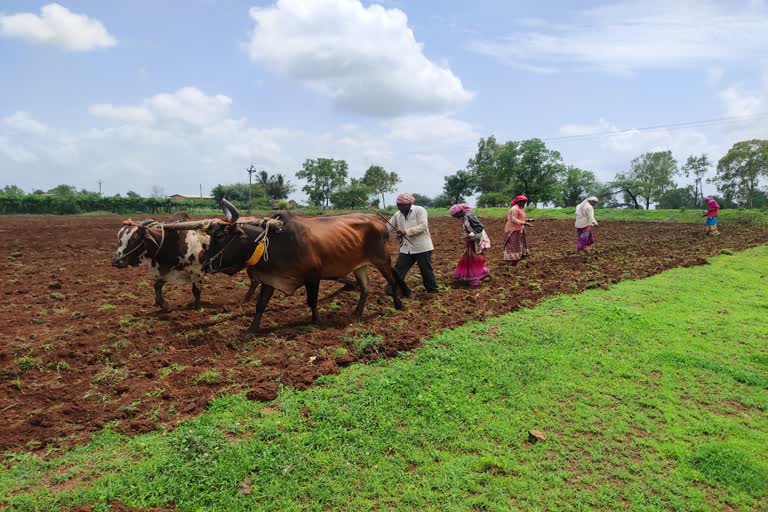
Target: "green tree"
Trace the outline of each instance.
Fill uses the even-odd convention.
[[[266,184],[264,185],[266,192],[272,199],[277,200],[287,199],[288,195],[295,190],[295,186],[281,174],[275,174],[270,176]]]
[[[553,202],[558,198],[559,185],[566,172],[560,153],[546,148],[544,142],[539,139],[532,139],[521,141],[509,141],[500,145],[492,135],[486,139],[481,139],[478,145],[477,153],[468,161],[467,170],[474,176],[475,188],[482,195],[477,201],[485,203],[498,203],[503,195],[511,197],[521,193],[526,195],[532,203],[543,202]],[[510,199],[505,197],[505,203]]]
[[[366,170],[362,179],[362,183],[381,197],[382,206],[386,207],[384,194],[388,192],[393,192],[396,186],[401,180],[396,172],[387,172],[383,167],[376,165],[372,165]]]
[[[362,179],[358,179],[352,178],[349,183],[341,186],[331,193],[330,201],[334,208],[339,209],[351,209],[366,208],[368,196],[372,194],[371,188],[364,184]]]
[[[557,196],[555,200],[555,205],[559,207],[565,207],[576,206],[584,199],[590,195],[596,193],[599,186],[598,182],[594,174],[590,171],[586,171],[573,166],[569,166],[566,171],[564,180],[560,185]]]
[[[319,158],[314,160],[308,159],[304,162],[302,170],[296,173],[297,178],[306,180],[307,184],[302,189],[309,197],[310,203],[318,207],[327,208],[330,203],[332,193],[341,187],[345,185],[348,174],[348,166],[346,161],[326,158]]]
[[[271,201],[263,186],[259,184],[254,184],[250,186],[250,192],[248,183],[236,183],[226,185],[222,184],[216,185],[211,192],[217,204],[220,204],[222,198],[227,198],[228,200],[237,202],[241,204],[247,205],[247,208],[269,208],[271,205]],[[249,205],[249,198],[252,200]]]
[[[712,164],[705,153],[698,156],[690,155],[681,169],[687,178],[688,177],[693,176],[694,180],[693,192],[694,200],[693,198],[694,204],[698,205],[704,198],[702,183]]]
[[[740,205],[752,209],[761,178],[768,176],[768,140],[755,140],[737,142],[718,162],[716,174],[713,181],[724,195],[726,199],[733,199]]]
[[[77,195],[76,187],[70,185],[66,185],[62,184],[51,189],[46,193],[59,197],[73,197]]]
[[[131,190],[129,190],[126,194],[127,197],[132,198],[137,198],[141,197],[139,194]]]
[[[529,139],[521,142],[516,150],[518,154],[518,164],[514,166],[511,175],[511,181],[509,190],[510,194],[520,192],[527,196],[530,204],[552,202],[556,200],[560,183],[566,173],[566,168],[562,162],[562,158],[559,152],[547,149],[545,144],[540,139]],[[502,160],[506,151],[502,151]]]
[[[643,201],[646,209],[650,209],[650,204],[658,201],[668,189],[675,187],[674,177],[678,172],[677,162],[672,155],[672,151],[661,151],[659,152],[648,152],[632,160],[631,167],[628,177],[634,182],[637,197]]]
[[[432,204],[432,208],[448,208],[454,204],[457,204],[453,200],[443,193],[433,199]]]
[[[498,207],[505,207],[509,205],[511,198],[509,192],[489,192],[479,196],[477,200],[477,206],[481,208]]]
[[[476,190],[482,194],[497,192],[507,187],[509,181],[509,177],[499,165],[498,153],[501,148],[493,135],[486,138],[480,138],[475,156],[469,159],[466,169],[473,175],[475,180]],[[509,142],[504,145],[509,146],[516,147],[516,143]]]
[[[21,196],[25,195],[24,191],[19,187],[15,185],[7,185],[0,190],[0,194],[8,196]]]
[[[471,173],[464,170],[458,170],[455,174],[444,177],[444,184],[442,196],[453,204],[461,203],[465,201],[465,197],[471,195],[475,187],[474,177]]]
[[[688,186],[670,189],[668,190],[661,196],[656,204],[657,208],[668,209],[696,208],[698,205],[695,185],[688,185]]]
[[[612,194],[622,194],[624,201],[623,203],[619,203],[618,206],[627,206],[631,204],[635,209],[640,209],[640,205],[638,199],[639,184],[630,173],[618,173],[609,185],[612,189]]]
[[[428,208],[433,206],[433,199],[428,196],[422,194],[414,193],[413,195],[415,199],[415,204],[423,207]]]

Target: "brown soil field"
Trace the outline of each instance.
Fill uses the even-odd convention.
[[[575,253],[575,231],[572,222],[541,220],[528,230],[531,257],[515,269],[501,262],[504,219],[483,219],[494,246],[488,257],[492,277],[475,289],[452,286],[452,272],[462,252],[459,221],[449,218],[432,218],[430,228],[435,244],[434,265],[438,281],[446,287],[440,294],[427,294],[422,287],[417,266],[406,278],[414,292],[403,311],[395,311],[379,274],[371,271],[374,292],[370,296],[363,321],[357,323],[351,315],[359,295],[354,291],[342,291],[340,283],[324,282],[321,289],[321,325],[312,327],[303,289],[291,297],[276,293],[263,320],[264,335],[246,342],[242,337],[256,305],[239,303],[247,288],[247,275],[206,277],[202,310],[186,309],[193,296],[187,287],[165,285],[172,310],[164,314],[155,307],[152,287],[146,268],[113,269],[110,264],[121,216],[81,216],[77,217],[0,217],[0,261],[4,266],[0,276],[0,450],[43,450],[80,444],[106,425],[130,435],[172,425],[203,410],[211,398],[246,390],[250,399],[272,400],[281,385],[305,389],[320,375],[338,372],[339,368],[357,361],[368,361],[410,350],[437,331],[526,307],[554,294],[569,293],[651,275],[673,267],[699,265],[725,248],[736,251],[768,242],[768,228],[742,225],[724,225],[720,237],[706,237],[703,225],[623,222],[600,223],[593,259],[587,261]]]

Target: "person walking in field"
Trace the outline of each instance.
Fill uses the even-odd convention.
[[[704,199],[707,203],[707,210],[703,217],[706,217],[707,234],[711,236],[715,235],[719,235],[719,231],[717,225],[719,215],[719,211],[720,207],[716,200],[710,196],[708,196]]]
[[[595,241],[593,229],[598,223],[594,216],[594,207],[598,202],[598,198],[594,196],[590,196],[579,204],[576,208],[576,218],[575,225],[577,232],[577,251],[580,253],[589,253]]]
[[[490,273],[486,266],[486,252],[491,246],[490,240],[482,224],[471,212],[471,207],[464,203],[452,205],[449,211],[451,216],[462,221],[463,231],[462,240],[465,246],[464,252],[458,263],[454,273],[454,278],[471,286],[479,286],[482,279],[488,277]]]
[[[520,194],[510,202],[510,208],[507,215],[507,222],[505,226],[505,239],[503,257],[503,261],[508,262],[513,266],[517,265],[521,260],[527,258],[529,254],[527,241],[526,228],[532,220],[526,217],[525,206],[528,200],[526,196]]]
[[[428,215],[425,208],[415,205],[415,199],[413,195],[406,193],[401,193],[397,198],[396,202],[398,210],[390,219],[390,232],[396,234],[400,244],[400,251],[394,269],[403,280],[414,263],[418,264],[424,286],[428,292],[435,293],[440,290],[435,278],[432,263],[433,244],[428,227]],[[387,286],[387,292],[391,294],[391,289]]]

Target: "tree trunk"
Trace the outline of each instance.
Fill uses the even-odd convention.
[[[383,191],[382,193],[381,191],[382,204],[381,205],[382,208],[386,208],[385,200]]]

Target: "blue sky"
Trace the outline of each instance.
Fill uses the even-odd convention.
[[[440,192],[444,176],[464,167],[480,136],[495,134],[499,140],[596,134],[586,138],[551,141],[568,163],[592,170],[604,180],[627,168],[632,158],[647,150],[671,149],[681,162],[691,153],[707,152],[715,161],[736,141],[768,135],[768,76],[768,8],[763,1],[593,2],[426,1],[282,0],[276,2],[148,1],[117,2],[62,0],[62,4],[5,0],[0,10],[0,185],[16,184],[29,191],[67,183],[94,190],[102,179],[104,193],[148,192],[161,185],[167,193],[206,191],[218,183],[244,180],[248,164],[293,176],[304,159],[322,156],[347,159],[352,176],[360,176],[368,165],[380,164],[402,176],[400,189],[434,195]],[[632,131],[608,137],[603,132],[735,116],[737,121],[667,130]]]

